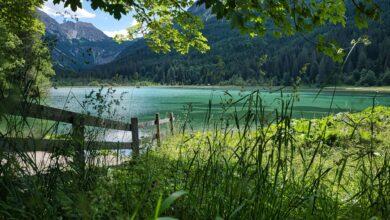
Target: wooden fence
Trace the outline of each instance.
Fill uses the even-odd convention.
[[[170,123],[170,133],[174,135],[174,128],[173,123],[175,119],[173,113],[169,113],[169,118],[160,119],[159,113],[156,114],[156,117],[154,121],[139,122],[138,118],[132,118],[130,123],[121,122],[73,112],[46,106],[28,103],[23,103],[16,108],[10,109],[6,109],[8,114],[20,116],[66,123],[72,124],[71,140],[54,140],[46,139],[18,138],[0,137],[0,147],[7,151],[50,151],[54,148],[60,148],[74,146],[76,150],[76,158],[84,160],[85,141],[85,126],[89,126],[126,131],[130,131],[132,135],[132,142],[112,142],[88,141],[88,146],[92,146],[96,149],[132,149],[132,155],[136,158],[139,154],[141,141],[146,140],[139,137],[139,129],[142,128],[152,126],[156,126],[156,140],[159,147],[161,144],[161,140],[160,125],[166,123]]]

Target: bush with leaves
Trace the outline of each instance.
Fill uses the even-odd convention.
[[[43,2],[36,0],[32,0],[24,1],[18,0],[16,1],[0,1],[0,100],[12,95],[19,98],[35,97],[36,98],[47,92],[47,90],[50,86],[49,78],[54,75],[51,62],[50,53],[46,45],[42,40],[44,32],[44,25],[38,20],[35,9],[41,6]]]

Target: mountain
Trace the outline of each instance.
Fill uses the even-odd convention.
[[[75,22],[67,21],[61,24],[42,11],[38,10],[37,12],[40,20],[44,23],[46,32],[45,36],[45,40],[51,46],[54,65],[57,73],[60,72],[78,72],[83,69],[87,69],[100,64],[105,64],[113,61],[120,52],[127,47],[130,43],[119,44],[107,36],[100,30],[93,26],[92,24],[84,22]]]
[[[83,22],[72,22],[68,21],[61,24],[60,23],[61,30],[62,28],[63,33],[67,39],[71,40],[75,39],[79,40],[83,39],[94,42],[99,41],[108,40],[109,38],[101,31],[93,26],[92,24]]]
[[[89,70],[83,71],[84,78],[119,79],[125,81],[142,79],[167,84],[238,84],[291,85],[296,77],[300,74],[300,70],[306,63],[310,63],[305,74],[301,76],[303,84],[314,85],[332,84],[336,82],[340,84],[361,85],[390,85],[390,3],[386,0],[378,0],[381,2],[382,16],[381,22],[371,23],[369,29],[359,30],[353,23],[352,11],[354,10],[352,4],[348,5],[348,19],[346,28],[336,25],[329,25],[319,28],[303,37],[299,35],[277,39],[270,35],[254,38],[244,35],[240,35],[237,30],[232,29],[229,22],[222,20],[218,20],[203,6],[193,6],[189,8],[190,12],[203,18],[205,26],[203,33],[208,38],[211,49],[205,55],[193,50],[184,56],[173,52],[168,54],[157,54],[150,51],[143,39],[138,40],[124,50],[111,62],[103,65],[99,65]],[[368,35],[372,43],[368,46],[359,45],[352,53],[344,68],[344,74],[335,74],[340,66],[324,55],[316,51],[314,43],[318,34],[322,34],[341,43],[343,48],[348,48],[352,39],[356,39],[364,35]],[[263,56],[267,55],[266,63]]]

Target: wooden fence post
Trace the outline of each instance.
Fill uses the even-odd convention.
[[[138,118],[131,118],[131,123],[132,141],[132,153],[134,157],[138,157],[139,155],[139,131],[138,122]]]
[[[161,146],[161,142],[160,127],[160,117],[159,113],[156,113],[155,126],[156,124],[156,132],[157,146],[159,147]]]
[[[81,172],[85,171],[85,162],[86,164],[84,151],[85,139],[85,131],[84,118],[82,117],[75,117],[72,124],[72,138],[75,150],[75,155],[73,159],[75,163],[79,166]]]
[[[173,137],[174,133],[174,124],[173,126],[174,117],[173,112],[170,112],[169,114],[170,128],[171,134]]]

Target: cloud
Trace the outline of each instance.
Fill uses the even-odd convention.
[[[138,23],[136,19],[133,19],[130,26],[132,27],[133,26],[137,25]]]
[[[51,16],[63,16],[66,18],[95,18],[96,16],[95,14],[88,11],[84,9],[78,9],[74,12],[68,7],[64,8],[64,4],[65,3],[61,2],[58,4],[53,4],[53,2],[51,1],[47,1],[43,6],[41,9],[42,11]]]
[[[126,29],[121,29],[123,30],[111,31],[103,31],[106,35],[110,37],[114,37],[116,35],[127,35],[128,33]],[[133,19],[130,25],[131,27],[136,25],[139,23],[134,19]]]
[[[106,35],[110,37],[114,37],[116,35],[120,35],[118,34],[123,35],[127,35],[127,30],[125,29],[121,29],[123,30],[113,31],[103,31]]]

